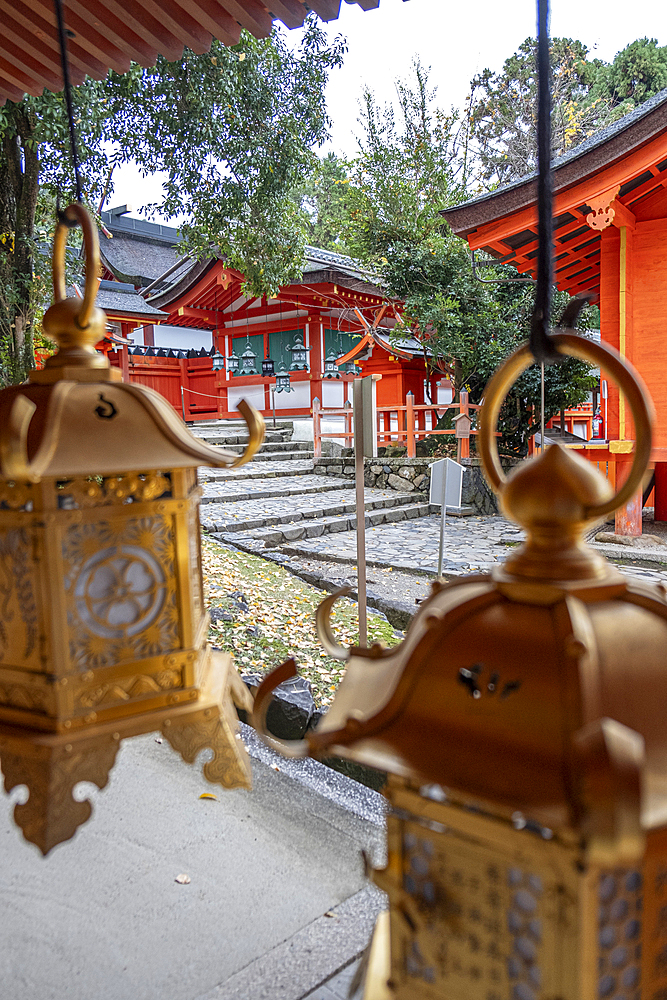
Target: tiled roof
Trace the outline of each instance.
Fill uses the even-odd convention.
[[[120,281],[139,286],[146,286],[158,278],[184,256],[177,248],[180,237],[178,229],[129,217],[125,206],[101,213],[102,227],[99,232],[100,252],[104,263]],[[194,261],[188,261],[169,276],[168,283],[179,279],[193,267]]]
[[[96,305],[111,315],[123,315],[157,321],[165,318],[168,314],[157,309],[148,303],[135,290],[134,285],[114,281],[102,280],[96,299]]]
[[[100,251],[105,264],[119,280],[139,286],[146,286],[167,272],[184,255],[177,248],[180,238],[179,230],[128,216],[126,206],[101,213],[103,227],[100,231]],[[302,271],[305,278],[318,274],[325,280],[333,278],[335,273],[363,282],[378,286],[380,280],[362,266],[360,262],[347,255],[314,247],[306,246]],[[189,260],[169,275],[161,285],[152,292],[153,297],[160,296],[179,283],[196,265],[197,261]],[[105,229],[111,234],[111,238],[105,234]]]
[[[377,277],[363,267],[360,262],[349,256],[310,246],[306,246],[303,270],[304,275],[323,270],[335,270],[366,281],[377,283]]]

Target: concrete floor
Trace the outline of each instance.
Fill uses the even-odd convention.
[[[361,952],[367,941],[382,897],[365,883],[360,855],[362,847],[380,859],[384,840],[381,797],[313,762],[284,762],[266,750],[244,729],[251,751],[264,759],[253,759],[255,790],[230,792],[208,785],[197,766],[186,766],[168,745],[149,736],[124,743],[107,789],[84,788],[94,801],[94,815],[70,842],[59,846],[45,859],[23,838],[11,819],[11,803],[5,798],[0,816],[0,894],[3,916],[0,940],[0,978],[3,995],[16,1000],[208,1000],[299,1000]],[[182,886],[173,880],[181,873],[189,874],[191,883]],[[198,799],[202,791],[218,793],[218,801]]]

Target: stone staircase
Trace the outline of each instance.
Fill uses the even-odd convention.
[[[272,422],[268,420],[263,444],[255,457],[254,462],[309,460],[313,458],[312,442],[292,440],[294,429],[293,421],[285,420],[277,420],[275,429]],[[198,421],[188,426],[193,435],[213,446],[219,446],[231,451],[241,454],[248,441],[247,429],[244,420],[235,420]]]
[[[274,429],[271,420],[267,424],[265,443],[250,463],[237,469],[200,469],[202,496],[200,512],[202,527],[214,536],[245,550],[255,552],[325,535],[352,531],[356,526],[356,505],[353,479],[316,475],[314,471],[311,443],[292,440],[293,421],[278,420]],[[366,486],[364,493],[365,523],[369,529],[385,524],[422,518],[436,511],[420,494]],[[226,421],[195,422],[190,428],[194,435],[212,445],[241,453],[249,438],[243,421]]]
[[[201,508],[201,519],[203,527],[217,536],[238,545],[251,542],[253,549],[278,545],[304,538],[313,538],[326,534],[348,531],[356,528],[356,509],[354,492],[347,483],[341,482],[332,486],[307,488],[294,493],[278,491],[272,496],[263,495],[261,499],[232,501],[223,498],[204,495]],[[364,503],[366,513],[365,524],[371,526],[426,516],[431,511],[428,502],[417,503],[413,494],[403,494],[369,488],[365,490]]]

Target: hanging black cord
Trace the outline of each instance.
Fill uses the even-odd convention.
[[[530,346],[535,362],[549,364],[561,359],[550,343],[549,333],[552,290],[552,201],[551,148],[551,94],[550,79],[551,73],[549,43],[549,0],[537,0],[538,20],[537,68],[538,74],[538,112],[537,135],[538,169],[537,200],[538,204],[538,237],[537,282],[534,310],[531,323]]]
[[[67,41],[62,4],[61,0],[54,0],[54,5],[58,31],[65,101],[67,110],[72,160],[75,178],[76,192],[76,201],[82,203],[82,193],[76,137],[68,58],[67,53]]]

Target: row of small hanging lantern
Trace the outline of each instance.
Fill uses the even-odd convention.
[[[288,373],[282,361],[279,371],[275,372],[275,364],[268,354],[262,362],[262,377],[277,377],[276,391],[289,391],[290,371],[308,371],[307,353],[313,348],[305,345],[302,333],[296,332],[294,343],[285,349],[291,354],[292,360]],[[252,350],[248,336],[245,350],[240,358],[233,352],[226,358],[217,351],[212,357],[212,371],[224,370],[226,360],[228,373],[233,376],[258,374],[255,364],[257,356]],[[337,365],[337,356],[332,348],[325,359],[323,377],[330,379],[338,379],[342,377]],[[356,374],[356,368],[353,362],[344,369],[349,374]]]

